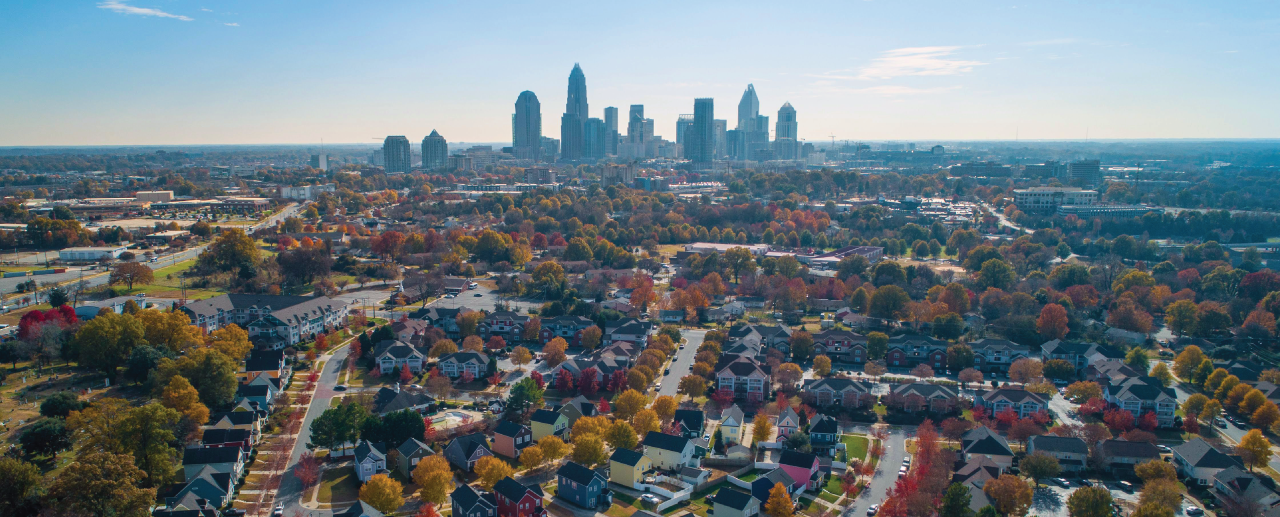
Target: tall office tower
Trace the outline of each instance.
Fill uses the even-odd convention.
[[[644,105],[631,105],[629,113],[628,132],[628,142],[635,144],[644,143],[643,135],[644,129]]]
[[[685,135],[686,145],[686,157],[691,161],[697,164],[710,164],[714,159],[714,103],[712,98],[697,98],[694,104],[694,118],[690,133]]]
[[[579,65],[575,64],[569,77],[567,98],[565,114],[562,118],[561,139],[561,154],[564,159],[575,160],[583,157],[585,147],[584,136],[584,128],[588,114],[588,107],[585,77]]]
[[[608,134],[605,122],[598,118],[588,118],[584,128],[584,147],[583,154],[585,158],[594,159],[600,159],[605,157]]]
[[[642,126],[642,131],[641,135],[642,141],[647,142],[655,138],[655,124],[653,118],[644,118]]]
[[[727,121],[723,119],[715,119],[713,122],[714,143],[713,150],[714,158],[721,159],[727,156]]]
[[[1098,187],[1102,185],[1102,174],[1099,160],[1084,160],[1069,163],[1067,167],[1067,176],[1070,181],[1074,182],[1078,181],[1083,187]]]
[[[384,153],[385,168],[388,173],[397,172],[403,173],[410,171],[411,161],[411,148],[408,139],[404,136],[388,136],[384,141],[383,149]]]
[[[512,118],[513,148],[516,157],[520,159],[531,159],[537,161],[544,155],[543,151],[541,124],[540,104],[536,95],[530,91],[524,91],[519,96],[515,106],[515,112]]]
[[[682,145],[686,145],[686,136],[693,124],[693,114],[682,114],[678,116],[676,131],[676,143]]]
[[[384,150],[381,148],[377,148],[372,152],[370,156],[369,163],[372,166],[384,166]]]
[[[423,169],[430,170],[438,169],[446,165],[448,157],[447,140],[434,129],[429,135],[424,138],[421,145],[422,163]]]
[[[560,140],[548,137],[541,137],[541,146],[540,155],[548,161],[554,161],[560,152]]]
[[[606,107],[604,111],[605,116],[604,120],[605,126],[605,137],[606,155],[617,155],[617,147],[619,139],[618,110],[616,107]]]
[[[754,88],[753,84],[749,84],[740,101],[738,108],[738,117],[736,129],[741,130],[750,131],[754,130],[754,126],[755,120],[759,113],[759,101]]]
[[[779,109],[776,123],[774,149],[776,159],[784,160],[794,160],[797,156],[797,136],[798,128],[795,109],[787,102]]]
[[[327,171],[328,169],[328,165],[327,154],[311,154],[309,166],[313,169]]]

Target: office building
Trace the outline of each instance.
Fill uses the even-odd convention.
[[[429,135],[424,138],[421,145],[422,161],[422,168],[428,170],[434,170],[445,166],[448,158],[447,140],[434,129]]]
[[[378,148],[371,153],[369,161],[370,165],[375,166],[383,166],[385,163],[384,155],[384,151],[382,148]]]
[[[319,198],[319,195],[323,193],[336,194],[336,184],[331,183],[322,185],[310,185],[294,187],[283,186],[279,187],[278,191],[280,197],[286,199],[304,200],[313,201]]]
[[[1097,187],[1102,185],[1102,176],[1099,160],[1083,160],[1069,163],[1067,167],[1067,175],[1069,180],[1073,183],[1078,182],[1081,186],[1088,187]]]
[[[310,162],[309,164],[312,169],[327,171],[328,169],[328,163],[327,154],[314,154],[310,156]]]
[[[601,187],[620,184],[630,188],[633,185],[637,176],[637,166],[633,163],[627,164],[605,164],[601,174]]]
[[[533,184],[539,184],[543,185],[556,183],[557,175],[555,171],[546,167],[534,167],[525,169],[525,182]]]
[[[959,165],[954,165],[950,167],[950,176],[956,176],[997,177],[1010,177],[1013,169],[1009,166],[994,162],[988,161],[986,162],[972,162]]]
[[[598,118],[588,118],[584,128],[584,141],[585,147],[583,153],[584,157],[590,159],[601,159],[606,156],[608,135],[605,122]]]
[[[1163,214],[1164,210],[1160,208],[1137,205],[1064,205],[1057,207],[1057,215],[1063,217],[1070,215],[1074,215],[1082,219],[1097,217],[1117,218],[1140,217],[1152,212]]]
[[[541,148],[540,155],[547,161],[554,161],[560,153],[560,139],[545,137],[541,137]]]
[[[716,159],[721,159],[727,156],[727,121],[723,119],[715,119],[713,122],[714,144],[713,149],[713,154]]]
[[[796,159],[798,154],[798,125],[796,119],[796,110],[787,102],[778,110],[778,117],[776,122],[774,151],[776,159],[787,160]]]
[[[682,114],[678,116],[676,131],[676,143],[682,145],[687,145],[686,136],[692,127],[693,123],[693,114]]]
[[[579,65],[575,64],[569,77],[566,107],[565,113],[562,117],[561,140],[561,157],[567,160],[575,160],[580,159],[584,156],[585,148],[585,125],[589,114],[585,76]]]
[[[710,164],[714,158],[714,101],[710,98],[697,98],[694,103],[694,116],[690,134],[685,135],[686,144],[685,149],[686,158],[697,164]]]
[[[405,136],[399,135],[397,136],[389,136],[384,140],[383,151],[383,157],[385,164],[385,168],[388,173],[404,173],[410,170],[412,157],[411,154],[411,148],[408,140]]]
[[[1067,177],[1067,164],[1050,160],[1040,164],[1029,164],[1024,167],[1024,177],[1041,178],[1054,178],[1063,179]]]
[[[561,158],[565,160],[578,160],[583,157],[584,133],[584,125],[577,115],[566,113],[562,115],[561,126]]]
[[[738,105],[738,119],[735,133],[731,136],[726,132],[726,145],[729,156],[734,159],[741,160],[749,160],[756,159],[755,154],[762,150],[770,150],[768,117],[759,115],[759,101],[753,85],[749,84]]]
[[[606,155],[613,156],[617,155],[617,147],[619,139],[618,108],[614,107],[606,107],[604,111],[605,115],[604,120],[605,126],[605,137]]]
[[[753,131],[756,118],[759,114],[759,101],[754,88],[753,84],[749,84],[740,101],[738,108],[738,117],[736,129],[742,131]]]
[[[645,141],[644,134],[644,128],[645,122],[643,105],[631,105],[629,113],[628,132],[628,142],[634,144],[641,144]]]
[[[1093,205],[1098,200],[1098,192],[1094,190],[1085,190],[1075,187],[1032,187],[1025,189],[1014,189],[1014,204],[1021,210],[1028,213],[1037,212],[1051,212],[1062,206],[1084,206]]]
[[[555,153],[547,154],[543,152],[545,147],[543,141],[540,108],[540,104],[534,92],[526,90],[520,94],[515,105],[515,112],[512,119],[513,145],[514,155],[519,159],[529,159],[538,161],[544,156],[553,157]]]

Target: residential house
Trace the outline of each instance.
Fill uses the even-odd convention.
[[[602,343],[606,345],[620,341],[624,341],[632,343],[642,343],[646,342],[648,334],[654,330],[654,324],[648,320],[641,320],[633,318],[624,318],[607,323],[602,336]]]
[[[761,514],[761,502],[749,494],[725,485],[716,493],[713,499],[714,516],[719,517],[755,517]]]
[[[218,508],[213,506],[209,501],[193,493],[187,493],[181,500],[177,500],[163,508],[159,508],[151,512],[151,517],[218,517],[219,513]]]
[[[624,341],[618,340],[604,346],[596,351],[592,356],[598,361],[605,363],[606,369],[612,367],[631,367],[639,356],[642,350],[640,346],[636,342]]]
[[[776,420],[775,425],[778,433],[777,440],[782,441],[800,428],[800,419],[798,414],[789,405],[784,411],[780,413]],[[757,414],[757,419],[761,416]]]
[[[1268,401],[1280,403],[1280,386],[1266,381],[1259,381],[1253,386],[1262,392],[1266,397]]]
[[[1083,376],[1084,380],[1094,382],[1105,388],[1110,385],[1122,383],[1126,380],[1145,376],[1145,372],[1138,372],[1118,359],[1107,359],[1089,365],[1085,368]]]
[[[1043,452],[1057,459],[1062,471],[1067,472],[1075,472],[1085,468],[1089,453],[1088,447],[1083,439],[1072,437],[1062,437],[1050,435],[1032,436],[1027,443],[1027,453]]]
[[[685,319],[685,310],[659,310],[659,320],[664,323],[683,323]]]
[[[184,481],[189,482],[209,468],[215,473],[229,473],[233,479],[238,480],[242,474],[246,462],[248,458],[248,453],[242,449],[233,447],[218,447],[214,448],[190,448],[184,449],[183,458],[183,465]]]
[[[463,351],[445,355],[440,358],[438,365],[442,373],[451,378],[457,379],[467,373],[471,374],[475,378],[482,378],[487,371],[489,359],[485,354],[467,351]]]
[[[1065,360],[1074,365],[1078,371],[1082,371],[1090,364],[1107,359],[1123,359],[1124,353],[1109,346],[1093,343],[1063,341],[1056,338],[1041,345],[1042,360],[1046,362],[1053,359],[1060,359]]]
[[[938,371],[944,371],[947,363],[946,350],[950,343],[928,336],[913,334],[907,334],[890,337],[888,345],[888,349],[885,357],[886,365],[892,368],[910,368],[923,363]]]
[[[407,410],[422,412],[436,400],[431,397],[418,391],[402,389],[398,384],[393,388],[380,388],[374,397],[374,412],[383,416],[396,411]]]
[[[567,440],[566,434],[569,427],[569,422],[568,417],[559,412],[553,411],[546,409],[537,409],[531,417],[531,427],[532,439],[536,441],[540,440],[544,437],[554,435]]]
[[[750,482],[752,496],[762,504],[767,503],[770,493],[774,486],[780,483],[786,488],[788,493],[794,498],[796,497],[797,487],[802,486],[788,473],[786,469],[780,467],[772,470]]]
[[[831,377],[827,378],[805,380],[801,389],[801,396],[809,403],[820,406],[838,405],[855,408],[874,405],[876,398],[871,392],[874,386],[872,382],[842,378]]]
[[[742,429],[745,423],[745,418],[744,413],[738,405],[735,404],[722,412],[719,428],[722,436],[726,443],[740,443],[742,436]]]
[[[615,299],[613,300],[608,300],[600,303],[599,306],[602,310],[612,310],[617,311],[623,314],[631,314],[633,310],[637,310],[638,308],[632,305],[627,301],[622,299]]]
[[[1097,443],[1097,453],[1101,460],[1101,468],[1109,472],[1132,472],[1136,465],[1152,460],[1160,460],[1161,456],[1160,450],[1154,445],[1148,442],[1136,442],[1117,439],[1109,439]]]
[[[397,469],[405,478],[411,478],[413,471],[421,460],[434,454],[434,451],[426,444],[414,438],[410,438],[396,448],[397,453],[396,457]]]
[[[673,424],[677,426],[681,434],[687,438],[700,438],[704,433],[705,423],[706,419],[702,410],[677,409],[674,414],[673,419]]]
[[[498,503],[493,493],[479,491],[466,483],[458,483],[456,488],[450,495],[451,515],[455,517],[497,517]]]
[[[557,496],[583,508],[594,509],[600,506],[608,506],[612,500],[612,495],[607,487],[608,481],[604,476],[598,472],[572,461],[568,461],[558,469],[556,474],[557,484]]]
[[[744,316],[746,312],[746,305],[739,301],[735,301],[724,304],[721,308],[729,315],[731,319]]]
[[[253,350],[245,361],[237,377],[241,384],[246,384],[261,376],[279,379],[283,377],[287,369],[283,350]]]
[[[1022,418],[1026,418],[1043,410],[1047,411],[1048,400],[1046,396],[1019,388],[1003,388],[989,391],[975,390],[975,405],[981,405],[990,410],[993,415],[1010,408]]]
[[[961,437],[961,452],[965,461],[971,461],[978,457],[985,457],[1003,469],[1011,467],[1014,455],[1005,438],[989,428],[982,426],[969,431]]]
[[[985,482],[999,477],[1003,467],[997,464],[991,459],[986,456],[980,455],[975,455],[972,460],[964,461],[962,466],[955,471],[952,480],[953,483],[960,483],[981,488],[985,485]]]
[[[700,320],[704,322],[711,322],[720,323],[728,321],[731,318],[728,312],[721,308],[703,308],[698,311],[699,313]]]
[[[652,462],[654,467],[671,471],[677,471],[684,466],[695,467],[700,463],[694,456],[694,443],[688,438],[650,431],[645,437],[642,443],[644,447],[644,453]]]
[[[547,513],[542,502],[544,494],[540,486],[536,484],[525,485],[508,476],[494,485],[494,492],[497,502],[498,517],[547,517]]]
[[[397,320],[391,324],[391,330],[396,334],[396,340],[406,343],[421,346],[421,338],[432,325],[420,319]]]
[[[389,474],[387,467],[386,448],[384,443],[372,443],[366,440],[361,440],[356,444],[354,455],[357,478],[362,482],[366,482],[376,474]]]
[[[1204,486],[1210,485],[1213,479],[1219,472],[1232,467],[1241,467],[1242,463],[1239,457],[1229,455],[1215,448],[1203,439],[1197,437],[1172,448],[1173,458],[1172,463],[1179,472],[1188,478],[1194,479],[1197,484]]]
[[[568,419],[568,423],[570,430],[579,418],[585,416],[598,416],[598,406],[593,402],[580,395],[579,395],[563,405],[557,410]]]
[[[576,379],[580,377],[582,371],[589,369],[596,369],[596,381],[602,386],[615,372],[629,368],[631,357],[620,358],[612,356],[595,359],[569,359],[551,369],[546,378],[555,380],[563,371],[567,372]],[[614,345],[609,348],[614,351],[618,350]]]
[[[235,490],[235,483],[238,479],[233,477],[232,472],[220,472],[209,465],[205,465],[192,475],[190,479],[183,483],[172,485],[173,495],[164,495],[167,507],[174,508],[178,506],[191,495],[206,501],[215,508],[219,508],[229,503]]]
[[[577,347],[581,346],[582,331],[595,325],[590,319],[582,316],[560,316],[541,319],[540,340],[545,344],[558,337],[564,339],[569,347]],[[600,342],[603,343],[603,331]]]
[[[791,331],[789,327],[783,326],[773,326],[753,324],[737,325],[730,328],[727,334],[727,344],[731,345],[740,343],[758,345],[765,349],[771,348],[779,350],[784,354],[790,354],[790,343]]]
[[[763,401],[770,382],[770,375],[763,367],[752,358],[740,356],[727,362],[723,361],[728,357],[724,356],[721,363],[716,369],[717,390],[721,392],[733,393],[735,399],[757,402]]]
[[[868,358],[867,351],[867,337],[849,330],[827,329],[812,335],[814,342],[814,349],[816,354],[825,354],[834,361],[846,362],[860,364],[866,362]]]
[[[1229,375],[1235,375],[1242,382],[1249,383],[1258,381],[1262,372],[1267,367],[1251,361],[1233,361],[1224,365],[1215,365],[1215,367],[1221,367],[1227,370]]]
[[[529,321],[529,315],[521,315],[512,311],[496,311],[489,314],[478,323],[477,332],[481,337],[487,340],[495,335],[501,337],[508,342],[517,342],[522,340],[524,327]]]
[[[974,368],[982,372],[1007,374],[1011,364],[1019,359],[1032,357],[1031,347],[1017,344],[1007,340],[988,338],[982,338],[967,344],[974,351]]]
[[[1268,517],[1280,516],[1280,495],[1275,492],[1276,485],[1274,480],[1267,476],[1258,476],[1234,466],[1223,470],[1214,476],[1212,482],[1213,492],[1224,505],[1225,513],[1240,515],[1262,515]]]
[[[819,414],[810,422],[809,429],[809,436],[812,449],[815,454],[824,455],[833,455],[836,445],[840,443],[840,433],[839,426],[835,418],[828,415]]]
[[[385,347],[377,354],[376,361],[380,372],[384,374],[391,374],[399,372],[402,368],[407,366],[410,372],[415,374],[420,373],[426,360],[426,356],[414,346],[402,341],[396,341],[389,346]]]
[[[779,459],[779,467],[795,480],[794,486],[797,491],[816,489],[821,485],[821,474],[819,458],[815,455],[789,449],[784,449]]]
[[[269,412],[273,411],[273,405],[277,392],[270,384],[259,384],[247,385],[238,386],[235,397],[234,404],[239,405],[243,402],[251,403]]]
[[[1113,327],[1106,330],[1104,333],[1105,338],[1110,342],[1131,345],[1129,346],[1139,345],[1146,341],[1147,335],[1143,333]]]
[[[492,452],[511,458],[518,458],[523,449],[533,444],[532,432],[528,426],[518,424],[509,420],[501,420],[494,430],[492,448]]]
[[[1175,413],[1179,406],[1174,390],[1163,386],[1158,379],[1151,377],[1137,377],[1107,386],[1103,393],[1106,401],[1132,413],[1136,419],[1141,417],[1148,412],[1155,412],[1159,427],[1170,427],[1174,425]]]
[[[609,467],[609,477],[611,482],[634,489],[639,490],[639,486],[643,481],[644,473],[652,468],[653,463],[649,456],[635,450],[619,448],[614,450],[610,458]]]
[[[229,294],[192,302],[174,308],[187,314],[193,325],[201,327],[208,334],[231,323],[247,330],[251,340],[263,348],[278,350],[314,338],[316,334],[347,324],[348,305],[340,299],[317,296],[290,296],[247,294]]]
[[[205,427],[216,429],[241,429],[251,433],[253,443],[256,443],[261,433],[261,427],[266,416],[264,411],[260,412],[252,411],[233,411],[231,412],[221,413],[211,416],[210,423]]]
[[[206,448],[215,447],[233,447],[245,449],[247,451],[251,448],[254,438],[252,431],[243,429],[221,429],[213,428],[203,430],[201,442],[201,446]]]
[[[470,472],[478,460],[482,457],[492,455],[487,438],[483,434],[477,433],[456,437],[445,447],[443,454],[448,461],[459,469]]]
[[[925,410],[937,413],[948,413],[958,408],[959,394],[955,388],[947,386],[917,382],[892,386],[889,394],[886,398],[886,405],[903,411],[915,413],[921,410]]]
[[[452,308],[431,307],[421,309],[412,314],[410,318],[419,319],[424,321],[434,328],[440,328],[450,339],[456,339],[460,337],[460,329],[457,323],[457,316],[464,312],[472,312],[468,309],[462,308]]]

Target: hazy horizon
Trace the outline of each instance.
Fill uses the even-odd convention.
[[[1266,140],[1280,137],[1280,108],[1271,91],[1280,73],[1280,5],[1258,1],[1218,5],[1184,1],[1159,4],[1019,5],[1015,2],[882,2],[779,4],[721,3],[658,3],[635,7],[584,2],[554,6],[396,2],[374,5],[319,2],[273,5],[234,1],[215,4],[176,0],[94,0],[7,6],[0,29],[0,61],[9,71],[0,78],[0,148],[231,145],[372,145],[388,135],[405,135],[415,144],[434,129],[453,143],[506,144],[516,97],[524,90],[534,90],[542,106],[543,134],[558,139],[569,71],[578,62],[586,75],[590,116],[603,118],[603,107],[643,104],[657,135],[674,141],[676,116],[691,112],[694,97],[714,97],[717,117],[735,127],[737,103],[748,82],[754,85],[771,125],[784,101],[796,107],[800,138],[818,145],[832,141],[1053,142]]]

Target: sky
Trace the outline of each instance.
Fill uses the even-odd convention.
[[[414,143],[435,129],[452,142],[510,142],[513,105],[521,90],[533,90],[542,102],[543,134],[558,138],[569,72],[579,62],[586,74],[590,114],[603,119],[603,108],[644,104],[658,135],[674,141],[677,115],[693,112],[693,98],[714,97],[717,117],[736,125],[736,106],[748,82],[754,84],[771,125],[784,101],[795,106],[801,140],[921,141],[1280,137],[1280,1],[1027,2],[1023,0],[850,0],[834,2],[600,2],[240,0],[0,0],[0,146],[319,143],[373,143],[388,135],[406,135]]]

